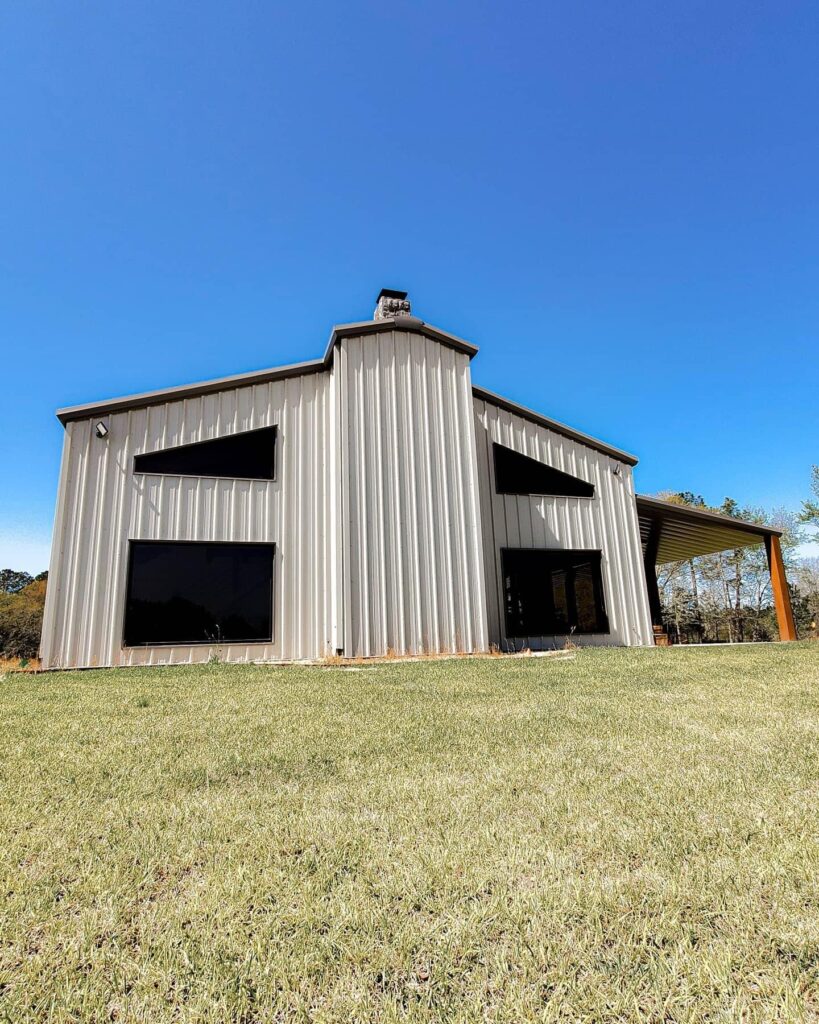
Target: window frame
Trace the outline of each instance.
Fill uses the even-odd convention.
[[[203,438],[197,441],[174,445],[168,447],[135,453],[133,457],[133,474],[141,476],[185,477],[193,479],[235,480],[268,483],[277,482],[279,467],[279,424],[269,424],[262,427],[255,427],[248,430],[236,431],[216,437]],[[216,441],[227,440],[263,430],[273,430],[273,468],[271,477],[246,476],[230,474],[181,472],[170,472],[162,470],[147,470],[138,468],[137,460],[144,456],[156,455],[181,449],[193,448]]]
[[[577,635],[582,636],[611,635],[611,628],[607,605],[607,590],[602,549],[513,547],[507,545],[500,548],[501,562],[501,603],[503,611],[503,625],[506,638],[510,640],[519,640],[533,637],[566,636]],[[506,578],[507,574],[505,561],[507,553],[517,554],[524,552],[533,555],[554,556],[566,556],[567,560],[573,556],[578,558],[586,556],[599,567],[599,577],[594,581],[595,597],[595,608],[598,622],[604,629],[582,630],[568,621],[569,630],[554,632],[521,634],[510,631]],[[573,618],[577,619],[576,599],[573,610]],[[543,604],[547,604],[546,595]]]
[[[127,538],[127,567],[121,621],[121,649],[131,651],[155,648],[194,647],[223,647],[232,646],[269,645],[275,643],[276,631],[275,626],[276,606],[275,602],[278,546],[275,542],[263,541],[230,541]],[[126,627],[133,566],[132,552],[136,544],[158,546],[201,546],[206,545],[228,547],[267,547],[271,549],[270,618],[270,637],[265,639],[220,641],[204,640],[167,641],[130,644],[126,643]]]
[[[548,497],[567,498],[583,500],[594,500],[598,494],[596,484],[559,468],[502,443],[492,439],[493,452],[492,459],[492,466],[494,489],[495,493],[501,496],[520,497]],[[585,486],[591,488],[592,494],[571,494],[543,491],[520,491],[500,490],[498,483],[498,465],[499,451],[507,451],[533,462],[547,469],[576,481]]]

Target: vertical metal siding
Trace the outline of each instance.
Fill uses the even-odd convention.
[[[226,660],[315,660],[341,649],[349,656],[485,650],[490,641],[504,645],[500,547],[509,546],[601,549],[611,635],[582,638],[583,642],[651,643],[651,631],[631,472],[625,464],[615,476],[613,459],[473,396],[468,356],[427,337],[397,330],[339,341],[330,371],[216,392],[108,415],[109,437],[103,441],[93,435],[94,418],[70,422],[66,429],[42,646],[44,665],[57,667],[205,661],[215,653]],[[275,542],[274,639],[267,644],[121,648],[128,545],[132,539]],[[278,427],[276,481],[264,481],[133,474],[133,455],[274,424]],[[596,484],[596,498],[530,498],[494,494],[493,439]],[[529,638],[530,647],[549,646],[559,638]]]
[[[643,645],[653,643],[631,467],[481,399],[474,398],[474,408],[484,541],[489,640],[504,649],[525,646],[540,650],[564,642],[564,637],[534,637],[509,641],[505,634],[501,548],[508,547],[570,549],[594,549],[602,551],[603,579],[610,633],[577,636],[577,642],[587,644]],[[495,441],[595,485],[595,498],[502,495],[495,492],[493,445]],[[619,465],[619,475],[612,472]]]
[[[343,412],[341,427],[342,490],[345,572],[345,652],[355,656],[484,650],[487,646],[480,516],[469,361],[467,356],[430,339],[398,330],[374,336],[344,339],[336,353],[335,367]]]
[[[70,422],[67,427],[42,645],[43,660],[47,667],[198,662],[217,654],[227,661],[317,659],[334,650],[333,624],[337,600],[332,554],[337,507],[329,454],[334,441],[330,372],[240,388],[110,415],[108,439],[100,440],[93,435],[94,420]],[[129,539],[275,542],[274,635],[272,643],[213,647],[201,645],[123,649],[121,645]],[[276,481],[264,481],[133,474],[134,454],[231,434],[272,424],[278,425]]]

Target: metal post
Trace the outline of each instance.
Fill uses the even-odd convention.
[[[781,641],[792,641],[797,639],[797,635],[790,598],[790,594],[783,561],[779,536],[775,535],[768,535],[765,539],[765,543],[771,577],[774,602]]]

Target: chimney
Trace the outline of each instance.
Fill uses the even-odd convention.
[[[389,289],[382,289],[378,296],[377,303],[373,316],[373,320],[379,320],[411,316],[411,307],[407,296],[407,292]]]

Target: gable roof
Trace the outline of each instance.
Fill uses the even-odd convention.
[[[467,355],[471,360],[478,351],[478,346],[412,316],[389,318],[336,325],[332,330],[323,357],[318,359],[124,396],[57,409],[56,415],[63,425],[73,421],[146,407],[174,400],[182,400],[229,389],[276,381],[326,371],[332,364],[336,344],[343,338],[400,330],[421,335]],[[473,386],[474,396],[513,413],[629,465],[637,464],[636,457],[599,440],[517,404],[481,387]]]
[[[335,345],[341,338],[401,330],[419,334],[468,355],[470,359],[478,352],[477,347],[466,341],[412,316],[401,317],[336,325],[332,330],[323,358],[151,391],[113,398],[101,401],[61,408],[56,411],[57,417],[64,425],[71,421],[139,408],[174,400],[180,400],[232,388],[254,385],[324,371],[332,364]]]

